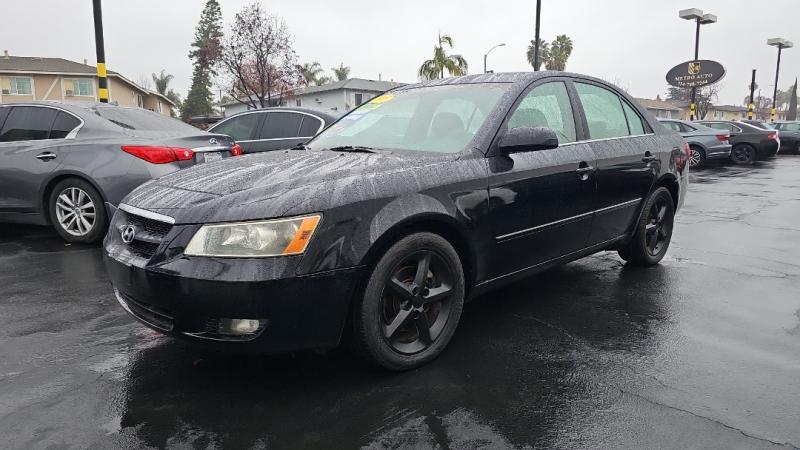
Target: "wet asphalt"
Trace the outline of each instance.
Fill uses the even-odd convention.
[[[671,249],[660,266],[644,269],[625,266],[615,253],[602,253],[547,272],[467,304],[458,331],[442,357],[426,367],[399,375],[373,370],[342,351],[271,356],[234,356],[208,352],[158,335],[129,319],[113,298],[97,247],[67,245],[45,227],[0,225],[0,448],[351,448],[355,447],[476,448],[763,448],[800,446],[800,167],[799,157],[781,157],[749,167],[716,166],[695,172],[684,209],[679,212]]]

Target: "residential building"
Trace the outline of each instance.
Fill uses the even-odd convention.
[[[351,78],[345,80],[334,82],[320,86],[308,86],[295,91],[279,106],[295,106],[342,114],[381,94],[386,91],[405,84],[390,81],[374,80]],[[224,114],[228,116],[255,108],[235,101],[223,104]]]
[[[99,101],[98,94],[98,80],[96,76],[96,67],[87,65],[85,59],[83,64],[60,58],[11,56],[6,49],[0,59],[0,103],[28,102],[38,100],[60,101],[75,103]],[[119,73],[109,70],[108,77],[109,101],[122,106],[140,107],[169,116],[177,113],[175,104],[167,97],[139,86]]]
[[[683,111],[682,108],[673,103],[668,101],[664,101],[657,97],[656,99],[634,98],[638,102],[657,118],[666,119],[681,119]]]
[[[748,108],[743,106],[725,105],[713,105],[709,108],[704,120],[726,120],[735,121],[747,119]]]

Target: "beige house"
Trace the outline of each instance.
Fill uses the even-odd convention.
[[[683,119],[683,109],[671,102],[664,101],[657,97],[656,99],[634,98],[638,102],[656,117],[660,119]]]
[[[95,67],[60,58],[10,56],[7,50],[0,58],[0,104],[41,100],[71,102],[98,102],[98,83]],[[169,116],[177,113],[175,104],[165,96],[141,87],[118,73],[108,70],[109,102],[123,106],[140,107]]]

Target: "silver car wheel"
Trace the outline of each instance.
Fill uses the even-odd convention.
[[[701,161],[701,155],[699,151],[693,148],[692,147],[689,162],[690,167],[692,168],[697,166]]]
[[[94,227],[96,214],[95,205],[88,194],[80,188],[74,187],[68,187],[59,194],[56,201],[56,217],[59,224],[68,234],[75,236],[84,236],[92,231]]]

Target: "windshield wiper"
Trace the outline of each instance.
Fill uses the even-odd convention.
[[[362,146],[358,146],[347,145],[343,146],[340,146],[328,148],[327,150],[332,151],[346,152],[363,153],[375,153],[375,149],[370,147]]]

